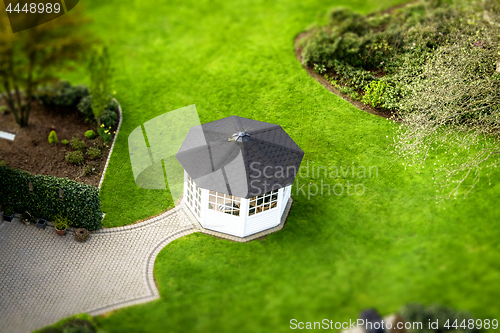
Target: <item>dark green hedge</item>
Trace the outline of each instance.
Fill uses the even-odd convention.
[[[60,214],[67,217],[72,222],[72,226],[95,230],[99,229],[102,218],[101,206],[98,188],[93,186],[81,183],[65,178],[57,178],[52,176],[38,175],[34,175],[27,172],[6,167],[0,167],[0,205],[12,205],[16,212],[22,212],[27,211],[37,217],[44,218],[50,220],[55,216]],[[62,201],[60,198],[60,188],[62,191]],[[32,192],[30,192],[30,181],[32,185]]]

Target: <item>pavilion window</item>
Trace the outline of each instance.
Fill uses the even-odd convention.
[[[201,190],[195,183],[192,178],[188,175],[187,194],[187,201],[190,206],[194,209],[195,213],[198,217],[201,217]]]
[[[242,198],[214,191],[209,191],[208,208],[216,211],[233,215],[240,216],[240,211],[241,199]]]
[[[273,190],[261,195],[250,198],[249,211],[249,216],[257,214],[277,207],[278,194],[278,190]]]

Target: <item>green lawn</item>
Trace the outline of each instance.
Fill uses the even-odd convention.
[[[289,330],[289,320],[312,321],[327,318],[337,321],[356,319],[362,308],[375,307],[383,314],[391,313],[407,302],[438,303],[469,311],[481,318],[492,318],[500,312],[500,280],[499,173],[492,178],[492,186],[484,181],[467,200],[459,199],[442,206],[435,206],[431,161],[423,173],[407,170],[390,152],[394,124],[384,119],[362,112],[329,92],[306,74],[294,57],[293,38],[312,23],[322,23],[328,9],[336,5],[348,5],[363,13],[391,6],[399,1],[247,1],[139,1],[85,1],[88,15],[93,18],[92,29],[112,47],[112,56],[116,67],[115,90],[124,112],[124,119],[102,190],[103,209],[107,213],[104,223],[106,227],[125,225],[157,214],[172,206],[168,191],[141,190],[134,184],[127,147],[127,135],[142,123],[164,112],[195,103],[203,123],[234,115],[280,124],[306,153],[304,161],[310,165],[378,167],[378,177],[367,178],[347,177],[323,179],[330,184],[362,183],[366,190],[364,195],[326,195],[309,198],[293,191],[295,203],[285,229],[262,240],[240,245],[197,233],[175,241],[162,250],[156,261],[155,275],[161,294],[161,300],[120,310],[97,320],[108,332],[276,332]],[[299,180],[305,183],[320,184],[319,176]],[[75,82],[85,80],[80,72],[68,77]]]

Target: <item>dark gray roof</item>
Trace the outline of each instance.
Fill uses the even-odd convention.
[[[248,198],[290,185],[292,185],[304,154],[300,148],[280,126],[236,116],[232,116],[191,128],[176,156],[179,162],[199,187],[244,198]]]

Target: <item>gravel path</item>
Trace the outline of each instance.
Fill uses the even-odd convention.
[[[72,314],[86,312],[95,315],[126,306],[150,301],[160,297],[153,278],[153,267],[156,256],[165,245],[174,240],[197,231],[186,208],[183,204],[157,217],[135,224],[119,228],[103,229],[95,233],[84,243],[79,243],[74,240],[71,234],[61,237],[56,234],[53,228],[39,229],[34,225],[25,226],[16,219],[12,222],[0,222],[0,332],[19,333],[29,332],[55,322]]]

